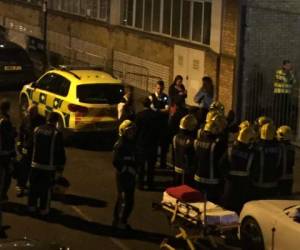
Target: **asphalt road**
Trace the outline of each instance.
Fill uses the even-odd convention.
[[[67,150],[67,162],[64,175],[71,183],[68,193],[64,198],[52,202],[52,214],[47,220],[37,217],[30,217],[26,211],[27,198],[16,198],[15,182],[12,183],[9,195],[9,203],[4,207],[3,224],[8,228],[6,232],[9,239],[19,239],[25,237],[50,242],[57,242],[70,247],[73,250],[81,249],[96,250],[102,249],[121,250],[159,249],[161,241],[172,234],[165,215],[152,209],[152,202],[160,201],[163,189],[171,182],[171,171],[156,170],[157,176],[156,180],[157,190],[151,191],[136,191],[134,210],[129,222],[135,230],[131,234],[112,231],[111,224],[113,210],[116,194],[114,170],[111,163],[112,158],[111,147],[114,141],[109,137],[98,134],[86,137],[75,137],[74,142]],[[18,98],[16,92],[2,92],[0,94],[0,99],[7,98],[12,102],[11,118],[15,126],[19,125],[20,119],[18,109]],[[300,169],[296,167],[296,180],[300,180]],[[295,182],[295,190],[300,192],[300,181]],[[223,246],[219,249],[237,249]],[[299,153],[297,163],[300,162]],[[200,249],[209,249],[207,246]]]

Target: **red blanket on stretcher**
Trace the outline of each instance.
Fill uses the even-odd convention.
[[[180,185],[182,186],[171,187],[166,189],[166,192],[172,197],[184,202],[203,202],[205,199],[204,195],[199,191],[189,186],[185,185]]]

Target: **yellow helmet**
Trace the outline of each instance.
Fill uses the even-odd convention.
[[[240,130],[238,135],[237,140],[238,141],[245,144],[249,144],[254,142],[256,137],[256,135],[254,129],[251,127],[245,127]]]
[[[273,123],[272,119],[266,116],[260,116],[257,121],[259,128],[260,128],[265,124],[269,123]]]
[[[220,102],[219,101],[216,101],[212,102],[212,103],[209,108],[210,112],[211,110],[215,110],[221,114],[223,114],[224,116],[225,109],[224,105]]]
[[[289,126],[285,125],[281,126],[277,129],[276,134],[277,134],[277,138],[279,141],[286,140],[288,141],[291,140],[292,134],[292,130]]]
[[[227,120],[225,116],[219,114],[217,115],[213,118],[213,121],[215,121],[218,127],[218,133],[222,133],[225,129],[227,126]]]
[[[194,115],[189,114],[185,116],[180,120],[180,126],[179,124],[180,129],[191,131],[195,130],[197,128],[198,124],[198,122]]]
[[[220,129],[219,128],[217,121],[213,120],[212,121],[206,122],[203,130],[207,132],[209,132],[215,135],[217,135],[218,134]]]
[[[272,124],[274,123],[267,123],[263,125],[262,126],[260,130],[260,139],[265,140],[273,140],[275,137],[276,130],[274,125]]]
[[[134,122],[133,122],[130,120],[125,120],[120,124],[119,129],[119,136],[121,136],[125,135],[126,132],[131,129],[135,128],[135,126]]]
[[[245,120],[239,124],[239,129],[241,130],[245,128],[247,128],[251,126],[250,122],[247,120]]]
[[[206,122],[208,122],[214,119],[215,116],[219,115],[219,112],[215,110],[212,110],[208,112],[206,116]]]

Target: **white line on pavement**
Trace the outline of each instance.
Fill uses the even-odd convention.
[[[71,206],[71,207],[80,217],[89,222],[93,222],[92,218],[91,218],[81,211],[78,207],[74,206]],[[115,238],[111,237],[109,237],[110,241],[112,241],[112,243],[113,243],[118,247],[123,250],[130,250],[130,248],[129,248],[125,245],[119,240]]]

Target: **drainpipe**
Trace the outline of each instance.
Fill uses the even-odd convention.
[[[47,0],[44,0],[42,5],[43,19],[43,33],[44,51],[44,70],[46,71],[48,67],[48,59],[47,42],[47,29],[48,13]]]

